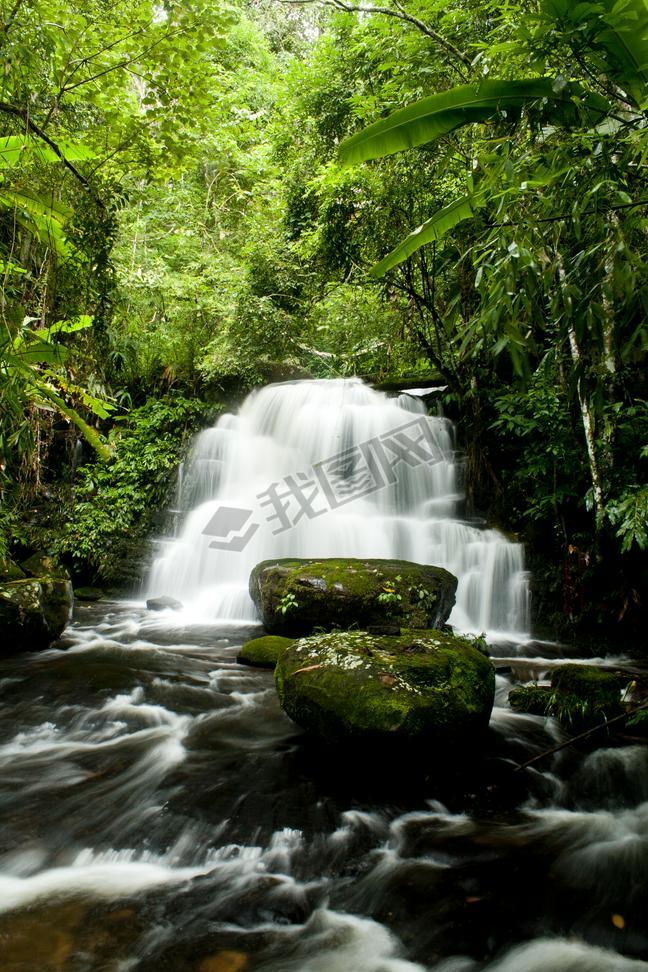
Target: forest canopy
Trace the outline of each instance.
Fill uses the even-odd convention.
[[[648,535],[648,411],[645,386],[648,225],[648,8],[643,0],[492,2],[485,0],[387,0],[380,5],[342,0],[198,0],[152,3],[145,0],[4,0],[0,5],[0,256],[2,315],[0,342],[0,554],[36,540],[54,546],[82,577],[111,579],[122,540],[150,528],[147,509],[162,502],[186,435],[260,382],[297,375],[359,376],[376,383],[436,382],[439,406],[458,421],[469,508],[524,539],[557,614],[571,621],[604,617],[637,625]]]

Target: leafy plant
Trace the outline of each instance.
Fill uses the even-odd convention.
[[[294,593],[289,591],[285,594],[282,597],[279,601],[275,610],[275,613],[280,614],[284,617],[291,612],[295,611],[299,608],[299,604]]]

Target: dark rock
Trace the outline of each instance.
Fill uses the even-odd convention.
[[[632,675],[607,671],[592,665],[566,664],[552,670],[551,687],[539,686],[523,686],[513,689],[509,694],[509,703],[514,710],[539,715],[555,717],[565,729],[571,732],[581,732],[606,723],[623,713],[622,694],[629,687]]]
[[[275,671],[275,682],[281,704],[288,715],[302,727],[326,743],[353,742],[419,742],[444,748],[465,743],[478,744],[485,736],[493,703],[495,678],[493,666],[469,641],[434,630],[406,630],[398,637],[374,636],[362,631],[328,633],[298,640],[280,654]]]
[[[103,592],[101,589],[89,586],[82,587],[74,588],[74,595],[77,600],[88,602],[95,602],[100,600],[103,596]]]
[[[401,632],[401,629],[399,625],[385,623],[385,624],[368,625],[366,629],[368,634],[379,636],[383,635],[388,636],[400,636]]]
[[[551,682],[552,688],[559,692],[572,694],[592,705],[609,706],[615,706],[619,709],[621,692],[628,684],[632,677],[599,668],[593,665],[566,664],[554,669],[551,674]]]
[[[39,578],[45,576],[57,576],[69,579],[69,575],[66,569],[61,566],[50,554],[39,550],[19,565],[26,576]]]
[[[17,580],[24,579],[26,575],[23,570],[19,567],[10,559],[0,560],[0,583]]]
[[[183,603],[167,595],[157,597],[148,599],[147,598],[146,605],[147,609],[151,611],[161,611],[166,609],[170,609],[175,611],[183,609]]]
[[[427,629],[438,628],[445,623],[454,604],[457,579],[443,568],[394,560],[334,559],[310,560],[286,559],[259,563],[250,575],[250,594],[262,617],[264,625],[270,632],[291,635],[305,635],[318,628],[327,630],[389,623],[399,627]]]
[[[45,649],[60,636],[70,617],[73,601],[72,584],[63,576],[47,576],[14,581],[0,585],[0,635],[1,653],[5,655]]]
[[[293,643],[293,639],[286,638],[274,635],[267,635],[249,641],[243,645],[236,659],[239,663],[254,667],[274,669],[280,654]]]

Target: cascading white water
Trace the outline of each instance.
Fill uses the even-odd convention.
[[[154,563],[148,585],[150,594],[169,594],[202,616],[251,623],[257,617],[247,589],[251,568],[261,560],[280,557],[359,557],[392,558],[443,566],[459,578],[457,601],[449,621],[460,631],[488,633],[492,638],[524,640],[528,625],[528,588],[521,545],[510,542],[496,530],[483,529],[455,517],[462,497],[458,487],[453,425],[445,418],[427,416],[423,402],[406,394],[392,399],[354,379],[300,381],[268,386],[249,395],[237,415],[223,415],[215,426],[200,434],[183,472],[181,505],[188,511],[178,538],[164,542],[162,554]]]

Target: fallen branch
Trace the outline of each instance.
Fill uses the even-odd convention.
[[[517,766],[515,772],[525,769],[539,761],[547,756],[551,755],[593,734],[633,715],[638,712],[648,708],[648,700],[640,705],[622,714],[596,726],[574,737],[537,755],[524,763]]]

